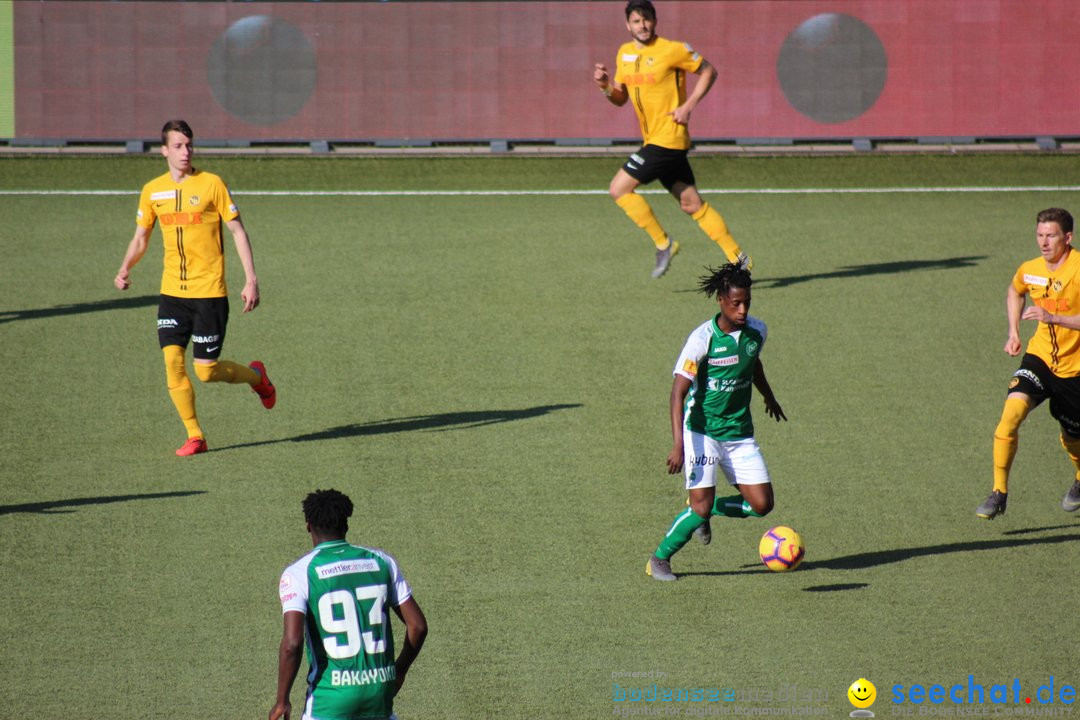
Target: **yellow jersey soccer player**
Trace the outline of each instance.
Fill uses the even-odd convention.
[[[634,190],[657,179],[679,202],[681,209],[692,217],[706,234],[721,247],[730,262],[751,267],[751,263],[732,237],[721,215],[700,197],[687,155],[690,144],[688,125],[691,114],[716,80],[717,70],[687,44],[659,37],[655,34],[656,12],[650,0],[630,0],[625,8],[626,24],[632,39],[618,49],[614,79],[605,64],[595,63],[593,80],[612,104],[622,107],[630,100],[637,115],[644,143],[616,173],[609,186],[610,195],[632,221],[648,233],[656,246],[656,259],[652,277],[658,278],[666,272],[679,246],[660,225],[647,201]],[[687,97],[686,72],[701,75]]]
[[[136,229],[113,284],[120,290],[130,288],[130,271],[145,254],[153,227],[160,222],[164,246],[164,260],[157,322],[159,343],[163,351],[168,391],[186,429],[188,438],[176,455],[188,456],[206,452],[208,447],[196,413],[193,387],[186,372],[185,355],[187,344],[192,341],[195,375],[204,382],[247,383],[255,392],[268,410],[276,403],[276,389],[267,376],[265,365],[257,360],[248,366],[219,359],[225,336],[229,310],[225,276],[221,223],[230,229],[247,280],[241,294],[244,313],[257,308],[260,297],[250,240],[227,188],[218,176],[192,167],[193,131],[184,120],[171,120],[163,126],[161,151],[169,171],[147,183],[142,189],[136,219]]]
[[[1007,290],[1008,335],[1003,351],[1012,356],[1019,356],[1021,348],[1019,329],[1021,319],[1038,321],[1038,326],[1010,382],[1003,412],[994,433],[993,452],[994,478],[992,494],[975,510],[978,517],[990,519],[1006,511],[1009,472],[1017,449],[1019,427],[1032,409],[1048,399],[1050,413],[1059,422],[1061,444],[1077,468],[1076,478],[1062,500],[1062,508],[1069,513],[1080,509],[1080,255],[1072,249],[1073,218],[1067,210],[1051,208],[1039,212],[1036,219],[1036,237],[1041,256],[1021,264]],[[1025,308],[1025,297],[1030,297],[1033,304]]]

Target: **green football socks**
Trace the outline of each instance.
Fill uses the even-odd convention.
[[[655,553],[658,558],[667,560],[688,542],[696,529],[708,520],[696,514],[689,506],[677,517],[657,549]]]
[[[757,517],[764,517],[753,511],[749,502],[745,501],[741,495],[735,495],[727,497],[719,497],[715,499],[712,511],[712,515],[719,515],[734,518]]]

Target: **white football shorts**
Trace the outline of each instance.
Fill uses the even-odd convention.
[[[718,441],[707,436],[686,430],[684,434],[684,470],[687,489],[717,486],[717,470],[721,469],[729,484],[753,485],[769,483],[770,479],[761,450],[754,438],[749,438],[731,441]]]

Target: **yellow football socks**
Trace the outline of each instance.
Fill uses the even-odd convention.
[[[1080,481],[1080,438],[1074,438],[1062,432],[1061,437],[1061,442],[1062,446],[1066,451],[1077,469],[1076,479]]]
[[[725,222],[720,214],[712,208],[707,202],[703,202],[701,208],[691,216],[708,236],[712,240],[718,244],[725,254],[729,262],[736,263],[742,251],[729,232]]]
[[[202,382],[222,382],[234,384],[243,383],[253,386],[259,383],[261,378],[258,373],[249,367],[227,360],[221,360],[210,363],[194,363],[195,373]]]
[[[670,246],[668,236],[659,223],[647,201],[637,193],[629,192],[616,199],[616,203],[627,215],[632,221],[647,232],[652,239],[657,249],[663,250]]]
[[[196,413],[193,387],[186,373],[184,350],[180,346],[170,345],[163,348],[163,352],[166,371],[167,388],[173,403],[186,429],[189,438],[196,437],[203,437]]]
[[[1017,450],[1019,427],[1027,415],[1030,409],[1026,401],[1016,397],[1008,397],[1006,401],[999,423],[995,430],[993,448],[994,476],[993,490],[1007,494],[1007,487],[1009,472]]]

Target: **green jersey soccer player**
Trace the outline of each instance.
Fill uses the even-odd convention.
[[[756,442],[750,408],[752,388],[756,387],[763,397],[767,414],[777,420],[787,420],[767,381],[760,358],[767,334],[765,323],[748,315],[751,299],[749,272],[740,264],[728,264],[702,278],[700,287],[707,296],[716,296],[721,311],[690,334],[676,364],[670,402],[673,447],[666,464],[671,475],[684,469],[690,507],[678,515],[648,564],[645,571],[657,580],[675,580],[669,560],[696,532],[706,544],[712,539],[708,520],[713,514],[731,517],[764,516],[773,508],[772,486],[761,452]],[[715,493],[718,469],[741,494],[717,499]]]
[[[305,639],[310,666],[303,720],[355,720],[393,717],[392,701],[426,637],[427,627],[425,618],[395,560],[384,551],[349,544],[345,538],[353,506],[350,498],[335,490],[322,490],[309,494],[302,504],[314,549],[287,568],[281,576],[279,591],[284,618],[284,632],[280,647],[277,698],[269,720],[290,719],[289,694],[300,664],[300,649]],[[407,626],[402,650],[395,661],[393,636],[387,607],[391,607]]]

